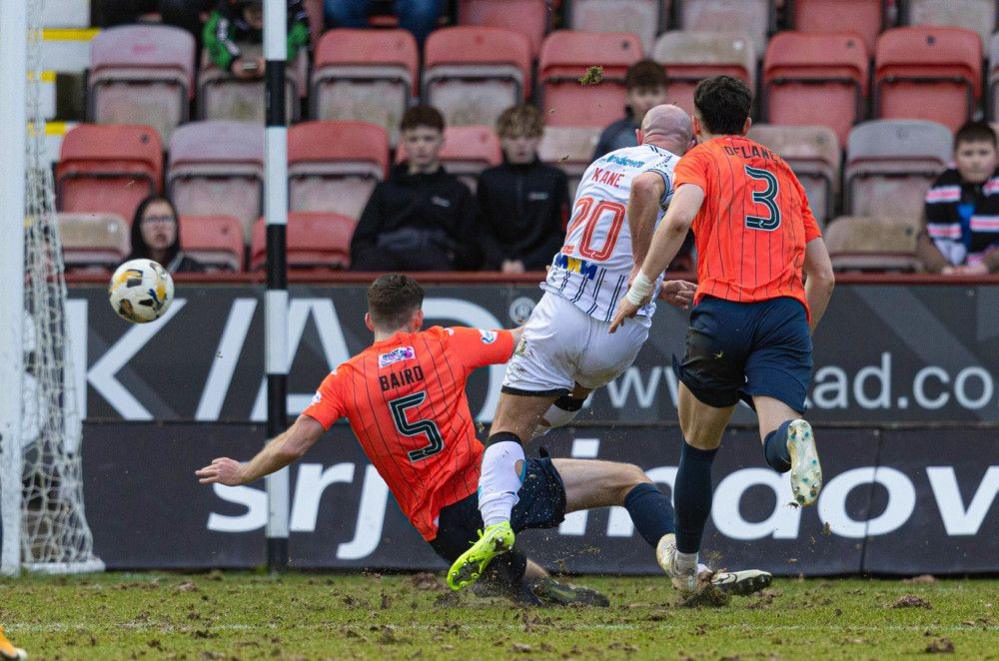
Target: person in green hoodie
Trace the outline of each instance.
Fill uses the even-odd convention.
[[[203,28],[203,41],[211,59],[215,65],[241,79],[254,79],[262,77],[265,69],[263,56],[244,53],[246,45],[260,45],[263,40],[263,0],[220,0],[216,8],[210,15]],[[300,49],[308,47],[309,41],[309,31],[308,16],[302,0],[288,0],[288,16],[287,59],[290,63],[294,60]]]

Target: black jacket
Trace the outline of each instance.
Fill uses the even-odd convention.
[[[637,146],[637,140],[635,132],[640,127],[635,121],[629,108],[625,117],[607,126],[601,134],[593,155],[593,161],[612,151],[623,148]]]
[[[467,186],[441,168],[430,174],[409,174],[407,164],[403,163],[395,167],[387,180],[377,185],[367,203],[356,228],[351,243],[352,260],[357,261],[361,252],[373,250],[389,250],[409,244],[414,232],[428,238],[439,248],[448,254],[452,266],[459,270],[474,270],[479,268],[479,255],[475,238],[475,200]]]
[[[504,260],[521,260],[528,271],[542,271],[560,249],[564,238],[564,226],[569,204],[567,177],[563,171],[535,160],[532,164],[516,165],[507,163],[485,170],[480,174],[477,192],[479,212],[480,241],[483,249],[486,269],[498,270]]]

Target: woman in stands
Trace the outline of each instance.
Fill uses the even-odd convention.
[[[145,199],[136,210],[131,229],[131,242],[132,250],[128,259],[146,258],[158,262],[171,273],[184,272],[201,272],[205,269],[200,263],[186,256],[181,249],[178,215],[172,202],[164,197],[154,195]]]

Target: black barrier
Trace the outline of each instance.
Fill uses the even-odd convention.
[[[999,369],[999,288],[984,286],[843,285],[838,288],[815,340],[815,378],[810,393],[810,418],[826,422],[999,422],[999,393],[994,382]],[[68,308],[77,366],[82,364],[77,389],[88,394],[82,404],[87,417],[135,420],[264,421],[265,413],[262,288],[256,287],[210,287],[189,285],[178,287],[176,301],[163,319],[140,327],[123,324],[109,308],[103,288],[73,288]],[[308,402],[316,386],[331,368],[371,342],[363,321],[365,302],[363,286],[291,286],[289,310],[289,414],[297,414]],[[682,351],[687,314],[661,304],[650,338],[629,370],[609,386],[596,392],[582,419],[595,422],[658,422],[675,420],[676,380],[670,368],[672,355]],[[532,285],[427,286],[427,323],[492,327],[517,325],[526,317],[542,292]],[[490,418],[498,396],[502,367],[475,374],[469,385],[470,402],[478,418]],[[754,419],[747,410],[738,411],[736,421],[748,423]]]
[[[817,428],[826,484],[816,508],[793,507],[788,481],[765,466],[756,432],[747,429],[728,432],[714,468],[715,501],[703,548],[715,566],[763,568],[782,575],[825,575],[870,572],[893,574],[999,572],[999,454],[995,429],[928,430]],[[193,470],[224,454],[245,460],[260,447],[264,427],[250,424],[109,422],[85,424],[83,449],[86,510],[98,554],[111,569],[162,568],[252,567],[263,563],[262,531],[266,518],[266,500],[261,484],[233,489],[198,485]],[[336,426],[292,469],[291,566],[301,568],[439,569],[444,567],[402,515],[346,426]],[[519,538],[529,553],[547,567],[562,571],[637,574],[658,573],[651,548],[635,533],[625,510],[614,508],[570,515],[558,530],[525,532]],[[553,456],[625,461],[639,465],[667,492],[672,486],[681,438],[675,426],[585,426],[554,432],[542,440]]]

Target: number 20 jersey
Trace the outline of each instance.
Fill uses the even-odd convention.
[[[665,184],[665,192],[660,200],[656,226],[661,221],[673,193],[673,169],[680,158],[666,150],[648,144],[616,150],[594,161],[584,173],[578,187],[563,247],[554,258],[542,289],[567,299],[590,316],[601,321],[609,322],[621,297],[627,292],[629,276],[634,264],[630,232],[626,212],[633,178],[643,173],[652,172],[661,176]],[[651,303],[639,311],[639,315],[648,318],[654,313],[655,304]]]

